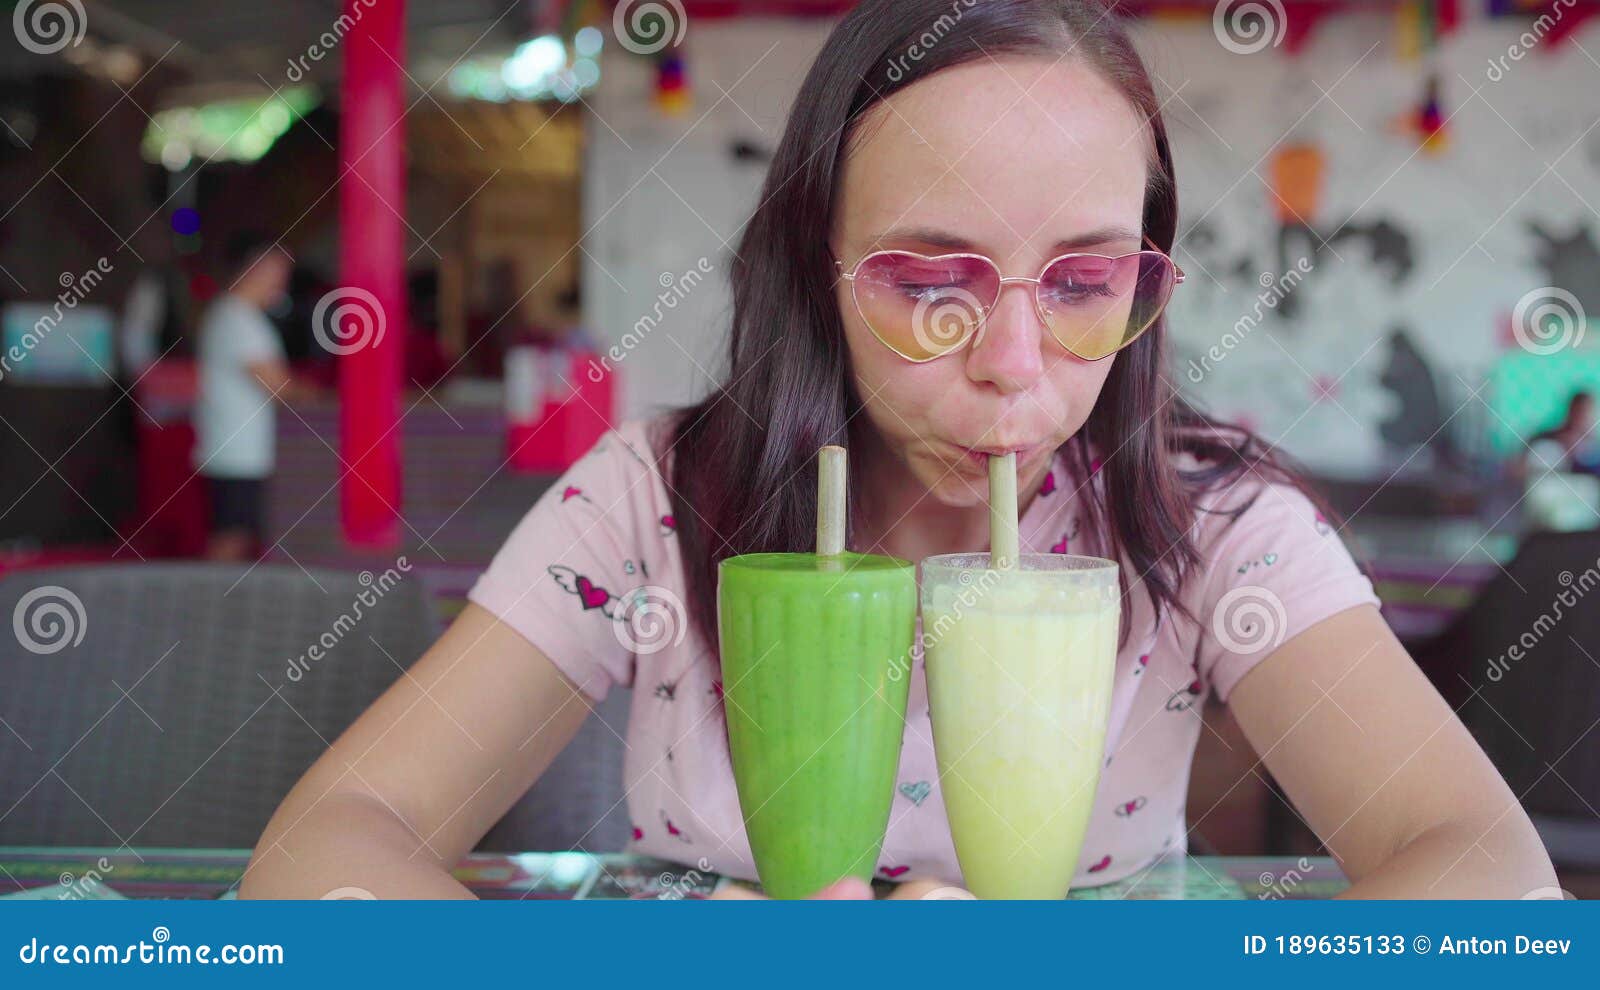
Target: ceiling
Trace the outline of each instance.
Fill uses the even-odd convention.
[[[127,46],[139,53],[144,68],[175,72],[182,81],[202,85],[284,83],[291,59],[302,59],[320,36],[333,31],[343,5],[334,0],[79,0],[84,11],[86,40],[94,44]],[[407,4],[407,39],[413,59],[420,54],[454,57],[474,51],[502,51],[538,32],[533,13],[540,6],[527,0],[414,0]],[[18,44],[0,45],[0,72],[13,76],[59,70],[63,55],[31,53]],[[338,72],[337,56],[305,61],[312,79],[333,78]]]
[[[309,47],[334,30],[343,5],[341,0],[72,0],[81,7],[88,47],[117,46],[137,53],[140,73],[153,67],[186,90],[191,100],[196,90],[284,83],[291,60],[305,60]],[[415,75],[428,65],[440,69],[469,54],[502,54],[529,37],[559,29],[568,0],[410,0],[407,6],[408,65]],[[751,16],[837,16],[854,5],[855,0],[678,0],[689,21]],[[0,77],[31,76],[63,70],[63,59],[82,52],[75,46],[59,54],[36,54],[17,44],[0,45]],[[315,82],[336,78],[339,58],[335,55],[307,62],[305,75]],[[1153,6],[1152,0],[1117,0],[1126,9],[1136,12]],[[1191,2],[1197,7],[1209,7],[1209,0],[1160,0],[1161,7]],[[586,0],[588,9],[613,7],[611,0]],[[1287,0],[1291,6],[1306,6],[1309,0]],[[1328,0],[1339,4],[1365,0]]]

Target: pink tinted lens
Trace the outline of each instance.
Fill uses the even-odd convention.
[[[1037,295],[1046,324],[1060,343],[1078,357],[1093,360],[1105,357],[1134,340],[1155,321],[1168,301],[1174,282],[1175,270],[1171,260],[1161,253],[1146,251],[1113,258],[1095,255],[1073,255],[1058,260],[1046,268]]]
[[[931,258],[906,252],[886,252],[868,256],[858,267],[852,286],[856,305],[867,326],[887,346],[910,360],[926,360],[952,351],[969,340],[999,295],[1000,275],[988,259],[961,254]]]

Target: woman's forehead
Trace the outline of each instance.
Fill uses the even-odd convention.
[[[1142,213],[1149,139],[1137,113],[1120,93],[1078,62],[1002,61],[984,60],[941,71],[902,90],[872,108],[853,136],[843,175],[839,220],[850,240],[878,240],[904,230],[945,231],[995,251],[1071,240],[1100,227],[1137,225]]]

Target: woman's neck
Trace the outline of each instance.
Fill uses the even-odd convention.
[[[863,513],[852,548],[860,552],[885,554],[913,561],[936,554],[986,551],[990,546],[987,502],[966,506],[949,506],[936,500],[900,457],[875,437],[865,444],[867,456],[861,459],[860,481],[851,487],[862,493]],[[1043,484],[1042,472],[1039,477],[1019,480],[1019,513],[1024,513]]]

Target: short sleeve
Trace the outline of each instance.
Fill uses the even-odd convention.
[[[632,685],[635,655],[619,617],[633,590],[649,582],[647,559],[665,563],[648,543],[661,539],[640,523],[650,511],[656,482],[644,431],[627,426],[609,433],[548,489],[517,526],[468,593],[469,600],[497,616],[545,654],[584,693],[598,702],[615,684]]]
[[[239,365],[246,366],[264,361],[280,361],[284,359],[284,350],[278,333],[266,318],[255,312],[240,313],[234,336],[234,347]]]
[[[1362,573],[1335,530],[1305,494],[1289,484],[1271,483],[1237,487],[1200,514],[1202,575],[1187,598],[1200,625],[1196,656],[1196,670],[1223,703],[1241,678],[1282,644],[1327,617],[1361,604],[1380,604],[1369,578]],[[1232,521],[1224,512],[1248,501],[1253,493],[1254,501]]]

